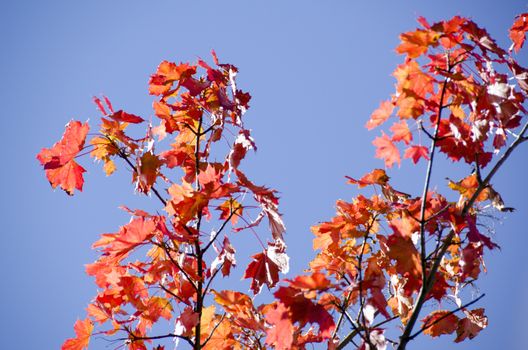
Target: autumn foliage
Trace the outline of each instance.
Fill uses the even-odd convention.
[[[376,156],[389,168],[405,159],[427,163],[422,194],[411,195],[394,188],[385,169],[376,169],[361,177],[346,177],[351,185],[371,190],[349,201],[337,200],[335,216],[312,227],[314,256],[305,274],[281,279],[280,274],[289,272],[283,224],[276,191],[252,182],[241,169],[242,160],[256,145],[243,121],[251,96],[236,87],[237,67],[220,63],[213,51],[211,65],[200,59],[196,64],[163,61],[150,79],[148,92],[156,97],[153,108],[158,121],[149,123],[139,116],[121,110],[115,111],[107,97],[93,99],[102,115],[98,133],[86,141],[90,126],[77,120],[69,122],[61,140],[37,155],[53,188],[59,187],[70,195],[82,190],[84,169],[76,159],[86,153],[103,164],[104,173],[111,175],[118,165],[130,168],[136,191],[157,198],[161,209],[155,213],[124,207],[132,219],[115,232],[102,234],[92,247],[100,252],[98,260],[86,266],[86,272],[94,278],[99,291],[87,308],[87,318],[74,323],[76,337],[65,341],[63,349],[87,349],[91,336],[97,333],[118,341],[129,349],[164,349],[167,344],[196,349],[305,349],[309,344],[320,343],[332,350],[349,346],[360,349],[406,348],[407,343],[422,333],[433,337],[452,334],[456,343],[473,338],[488,324],[483,307],[473,307],[484,295],[472,299],[469,292],[484,269],[484,254],[498,247],[485,230],[481,216],[493,210],[510,211],[490,181],[518,146],[528,139],[525,103],[528,93],[528,70],[517,62],[514,54],[522,48],[528,28],[528,13],[518,16],[510,30],[511,48],[504,49],[473,21],[460,17],[432,24],[419,17],[420,28],[403,34],[396,52],[404,56],[404,62],[395,69],[396,91],[374,111],[365,126],[370,129],[389,125],[373,142]],[[255,235],[255,250],[241,277],[250,280],[250,292],[216,289],[218,279],[235,273],[237,253],[232,245],[233,233],[244,230]],[[463,178],[447,180],[444,195],[430,185],[435,157],[441,154],[453,162],[467,163],[470,174]],[[265,286],[273,293],[273,302],[255,306],[254,298]],[[269,235],[264,238],[253,229],[264,221],[268,223]],[[130,137],[129,128],[145,127],[143,138]]]

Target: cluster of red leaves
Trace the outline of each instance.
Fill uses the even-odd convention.
[[[373,142],[377,149],[376,157],[383,159],[387,168],[401,162],[401,154],[397,144],[403,144],[405,158],[411,158],[415,164],[421,159],[428,159],[428,149],[421,144],[422,137],[435,138],[440,151],[453,161],[463,160],[467,163],[485,167],[490,161],[494,152],[498,152],[506,146],[509,132],[519,127],[522,113],[526,112],[523,106],[528,88],[526,81],[527,70],[519,65],[506,50],[500,48],[487,32],[471,20],[457,16],[449,20],[430,25],[424,18],[418,19],[423,28],[401,34],[401,44],[396,48],[397,52],[406,56],[405,62],[398,66],[393,74],[397,81],[396,90],[390,100],[382,102],[365,126],[370,130],[385,123],[392,115],[397,119],[390,128],[391,134],[384,133]],[[509,33],[517,50],[523,45],[526,15],[520,15]],[[517,80],[518,86],[510,84],[510,75]]]
[[[378,193],[369,198],[360,195],[351,202],[340,201],[336,202],[337,214],[329,221],[318,224],[312,228],[314,234],[313,249],[320,251],[310,264],[310,270],[316,273],[324,273],[333,278],[332,297],[323,294],[320,300],[330,301],[336,313],[357,306],[358,324],[364,323],[383,335],[383,329],[373,322],[374,316],[368,314],[373,312],[387,320],[398,318],[405,325],[411,314],[415,299],[422,287],[423,266],[429,276],[434,256],[428,258],[424,265],[418,247],[422,201],[421,197],[412,197],[393,188],[384,170],[377,169],[359,179],[349,178],[349,183],[362,187],[374,186]],[[496,247],[487,236],[480,232],[475,224],[477,218],[475,212],[464,217],[457,203],[448,202],[441,194],[429,192],[425,204],[424,228],[427,239],[439,243],[445,236],[447,231],[454,229],[453,243],[449,247],[449,254],[441,260],[440,267],[435,273],[434,284],[427,296],[427,300],[448,301],[451,295],[458,295],[467,284],[478,278],[483,266],[482,255],[485,247],[492,249]],[[474,334],[476,325],[465,320],[457,331],[464,333],[467,327],[472,327]],[[491,199],[482,194],[476,201],[482,202]],[[466,197],[479,185],[467,188]],[[431,335],[438,335],[433,328],[428,330]]]
[[[376,148],[376,157],[383,159],[387,168],[400,163],[402,155],[416,163],[423,158],[431,163],[435,152],[442,152],[452,161],[463,161],[473,167],[474,173],[458,181],[449,181],[448,186],[460,195],[458,202],[450,201],[438,192],[427,190],[423,195],[415,197],[392,188],[385,170],[377,169],[359,179],[349,178],[349,184],[374,187],[374,195],[368,198],[360,194],[350,202],[336,201],[337,213],[333,218],[311,228],[314,234],[313,247],[319,253],[310,263],[310,273],[326,275],[329,281],[324,293],[318,293],[314,301],[339,317],[334,334],[328,340],[328,347],[356,344],[359,349],[385,349],[389,341],[385,337],[386,324],[399,319],[404,331],[397,344],[399,349],[405,349],[405,344],[422,332],[434,336],[456,333],[456,343],[475,336],[488,324],[482,308],[471,310],[462,301],[467,294],[464,290],[471,287],[484,269],[484,252],[498,247],[486,233],[479,230],[482,210],[490,206],[501,211],[510,211],[489,182],[501,163],[494,160],[496,154],[509,153],[508,136],[517,144],[525,139],[526,124],[519,132],[526,111],[524,105],[528,96],[527,70],[517,63],[511,51],[518,51],[524,43],[528,14],[519,15],[509,33],[513,43],[511,50],[501,49],[487,32],[468,19],[457,17],[430,25],[424,18],[418,18],[422,28],[400,35],[401,43],[396,49],[406,60],[393,71],[397,82],[395,93],[375,110],[366,125],[369,130],[394,120],[391,126],[372,142]],[[455,305],[454,310],[435,310],[423,319],[421,329],[413,331],[414,323],[425,303],[434,309],[438,304]],[[346,324],[353,328],[345,337],[339,336]],[[421,143],[424,137],[432,142],[428,148]],[[494,165],[485,178],[482,174],[489,165]],[[456,312],[463,312],[466,317],[458,318]],[[355,337],[359,337],[359,344],[353,342]]]
[[[265,244],[258,238],[262,248],[246,269],[243,278],[251,279],[251,290],[257,295],[265,284],[270,289],[279,281],[279,273],[288,271],[288,263],[283,236],[285,229],[278,207],[276,191],[254,184],[238,167],[248,152],[256,147],[248,129],[243,128],[243,115],[249,107],[250,96],[236,87],[237,67],[220,63],[213,51],[214,68],[200,59],[196,65],[163,61],[151,77],[149,91],[158,98],[154,103],[154,111],[160,122],[155,126],[148,125],[145,138],[136,139],[129,136],[126,130],[131,124],[144,124],[144,118],[120,110],[116,112],[108,99],[93,98],[102,115],[100,130],[85,146],[89,125],[74,121],[69,123],[62,139],[50,149],[43,149],[37,157],[45,169],[49,181],[54,188],[58,186],[71,195],[75,189],[82,190],[84,170],[74,159],[86,149],[94,159],[104,162],[104,170],[108,176],[115,171],[115,159],[121,159],[132,171],[132,180],[137,192],[156,195],[166,213],[153,215],[141,210],[126,209],[133,218],[117,232],[103,234],[93,247],[101,252],[99,259],[86,267],[87,274],[94,276],[100,291],[88,308],[88,318],[75,324],[77,337],[66,341],[63,349],[85,349],[95,323],[110,326],[99,332],[109,335],[120,334],[130,349],[142,349],[158,335],[151,334],[153,325],[164,319],[174,323],[164,337],[184,340],[196,348],[242,348],[260,340],[271,326],[265,320],[266,310],[253,310],[251,299],[245,294],[230,291],[214,292],[214,301],[225,310],[224,315],[219,314],[212,303],[213,281],[219,273],[228,277],[236,263],[236,251],[229,238],[228,227],[235,232],[246,230],[257,234],[254,228],[267,218],[272,240]],[[174,140],[168,149],[156,151],[166,137]],[[231,143],[221,161],[212,161],[213,156],[217,160],[225,142]],[[171,180],[179,174],[183,175],[179,181]],[[166,192],[157,189],[165,187]]]

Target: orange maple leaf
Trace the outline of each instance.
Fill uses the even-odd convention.
[[[512,41],[514,45],[515,52],[518,52],[522,47],[524,43],[525,39],[525,34],[528,29],[528,13],[524,13],[517,16],[515,21],[509,31],[509,36]]]
[[[420,29],[413,32],[409,32],[401,34],[400,38],[402,42],[396,49],[396,52],[400,54],[406,54],[410,58],[416,58],[427,52],[430,45],[434,47],[438,45],[439,34],[433,31],[429,30],[422,30]]]
[[[431,313],[422,320],[423,324],[423,327],[427,327],[423,332],[433,337],[437,337],[444,334],[452,334],[456,330],[459,319],[456,315],[446,310],[436,310]]]
[[[387,135],[382,131],[382,136],[375,139],[372,143],[377,147],[375,156],[384,160],[386,167],[392,167],[394,163],[398,163],[399,166],[401,162],[400,153],[398,149]]]
[[[394,109],[394,104],[389,101],[383,101],[378,108],[372,114],[369,120],[365,125],[368,130],[370,130],[382,124],[389,118],[392,113]]]
[[[349,184],[357,184],[359,188],[362,188],[369,185],[375,185],[373,184],[383,185],[387,184],[389,178],[386,174],[385,170],[381,169],[374,169],[373,171],[363,176],[361,179],[357,180],[353,178],[346,176]]]
[[[88,319],[82,320],[77,320],[74,326],[75,333],[77,337],[68,339],[62,344],[61,350],[82,350],[87,348],[89,343],[90,337],[92,333],[94,325],[91,320],[87,318]]]
[[[406,121],[404,120],[399,121],[401,122],[395,122],[389,129],[393,132],[392,141],[396,142],[400,141],[404,141],[407,145],[411,142],[413,137],[411,132]]]

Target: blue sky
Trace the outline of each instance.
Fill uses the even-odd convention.
[[[238,84],[252,93],[253,99],[246,120],[259,146],[258,154],[250,156],[244,167],[256,182],[271,186],[281,191],[281,207],[287,227],[293,273],[299,273],[313,256],[309,226],[333,216],[335,199],[350,199],[359,192],[344,183],[344,175],[358,176],[384,164],[375,158],[371,142],[378,132],[369,132],[363,127],[371,112],[392,92],[394,83],[390,73],[402,59],[394,53],[399,33],[414,29],[419,14],[433,21],[459,15],[471,17],[507,47],[507,30],[516,14],[528,10],[524,1],[416,1],[196,1],[98,1],[35,1],[19,0],[0,3],[0,35],[2,46],[0,65],[4,161],[0,174],[2,234],[0,265],[4,271],[0,286],[0,347],[8,349],[57,349],[64,339],[73,335],[73,321],[84,316],[84,308],[96,291],[95,283],[84,274],[84,265],[97,257],[89,248],[102,232],[115,232],[129,217],[117,208],[121,203],[133,207],[155,207],[154,200],[134,195],[128,171],[106,179],[101,169],[87,158],[82,162],[88,170],[84,192],[71,198],[60,191],[51,190],[34,156],[60,138],[64,126],[71,118],[96,121],[98,116],[90,97],[103,93],[118,107],[147,118],[152,117],[152,99],[147,92],[147,80],[162,60],[186,61],[208,56],[213,47],[223,61],[239,66]],[[528,285],[525,256],[528,243],[525,220],[528,210],[525,181],[528,151],[525,147],[515,155],[493,183],[508,204],[518,209],[497,225],[495,238],[503,249],[488,254],[488,273],[479,285],[486,296],[481,302],[490,318],[489,328],[473,341],[455,346],[449,337],[434,340],[424,337],[410,345],[410,349],[470,349],[525,348]],[[401,190],[417,193],[424,169],[404,163],[400,169],[391,169],[390,174]],[[457,175],[445,161],[434,177],[438,188],[445,186],[444,177]],[[93,349],[111,349],[106,342],[94,342]],[[241,236],[239,252],[252,240]],[[519,59],[526,62],[525,53]]]

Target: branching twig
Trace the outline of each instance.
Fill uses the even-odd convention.
[[[153,336],[137,336],[135,335],[131,332],[129,332],[130,338],[119,338],[115,340],[118,341],[129,341],[148,340],[152,340],[170,338],[178,338],[184,340],[190,344],[192,346],[194,346],[194,342],[190,339],[187,337],[171,333],[165,335]]]
[[[218,231],[216,232],[214,236],[207,244],[202,250],[203,253],[205,253],[210,247],[219,235],[223,230],[227,224],[235,214],[236,212],[240,207],[238,207],[233,210],[232,209],[230,214],[222,224]]]
[[[398,350],[404,350],[409,340],[409,337],[423,305],[425,301],[425,297],[432,287],[434,283],[435,275],[439,268],[442,259],[451,243],[455,233],[454,229],[449,231],[441,247],[439,252],[434,260],[433,265],[430,270],[429,276],[426,281],[425,285],[423,285],[418,299],[413,309],[411,317],[401,337],[401,341]],[[528,123],[526,123],[521,130],[518,137],[515,140],[507,149],[488,174],[481,182],[473,195],[465,204],[461,211],[461,216],[465,217],[482,191],[487,187],[493,177],[520,144],[526,141],[525,134],[528,129]]]
[[[182,273],[191,284],[197,292],[197,287],[194,282],[187,273],[175,259],[173,258],[165,244],[158,243],[157,245],[163,249],[169,258],[172,264],[173,263],[178,269],[178,270],[182,272]]]
[[[418,297],[412,310],[411,315],[400,338],[400,343],[397,350],[404,350],[409,340],[409,336],[418,318],[420,312],[429,290],[427,284],[427,262],[425,222],[425,216],[427,197],[432,173],[432,169],[436,147],[437,140],[442,114],[445,95],[449,78],[445,78],[442,87],[440,97],[438,114],[429,152],[429,158],[422,196],[422,200],[420,212],[420,256],[422,272],[422,285]],[[450,73],[452,68],[449,61],[449,55],[447,55],[448,72]],[[435,271],[431,271],[430,276],[434,277]]]

